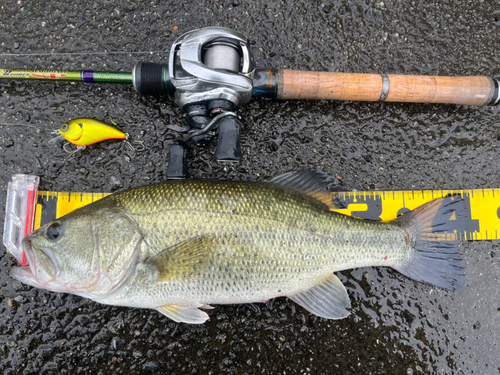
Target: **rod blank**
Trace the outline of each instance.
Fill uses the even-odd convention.
[[[0,79],[31,80],[65,81],[95,83],[107,83],[128,84],[132,84],[132,73],[128,72],[110,72],[86,70],[41,70],[19,69],[0,69]]]

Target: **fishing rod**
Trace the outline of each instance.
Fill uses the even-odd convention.
[[[237,106],[245,104],[253,98],[338,100],[452,104],[477,106],[496,105],[500,102],[499,80],[484,76],[458,77],[324,72],[266,69],[256,67],[247,38],[238,32],[223,27],[207,27],[185,33],[176,40],[171,47],[168,64],[139,62],[131,72],[114,72],[83,70],[52,70],[0,69],[0,79],[62,81],[93,83],[108,83],[132,85],[139,94],[170,96],[185,113],[188,127],[170,127],[186,136],[177,138],[171,147],[167,178],[184,178],[188,176],[187,159],[187,143],[204,145],[217,136],[218,142],[215,158],[222,162],[239,162],[242,157],[240,141],[242,126],[234,111]]]

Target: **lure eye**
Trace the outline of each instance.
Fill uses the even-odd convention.
[[[52,223],[47,229],[46,233],[48,238],[52,240],[54,240],[58,238],[62,233],[62,229],[60,224],[58,223]]]
[[[68,125],[67,124],[63,124],[61,128],[62,131],[67,131],[68,129]]]

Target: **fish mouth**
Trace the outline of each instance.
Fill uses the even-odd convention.
[[[34,287],[43,288],[43,287],[44,286],[37,282],[36,278],[31,271],[29,266],[24,266],[20,267],[13,267],[10,271],[10,275],[15,279],[23,283]]]
[[[25,252],[27,260],[27,268],[29,268],[33,274],[34,276],[36,273],[34,254],[31,241],[28,237],[25,237],[22,242],[24,252]]]
[[[44,288],[47,284],[52,283],[61,272],[61,266],[53,251],[48,248],[36,246],[33,245],[28,235],[22,241],[28,264],[27,266],[19,267],[15,267],[11,269],[11,276],[20,281],[29,285]]]

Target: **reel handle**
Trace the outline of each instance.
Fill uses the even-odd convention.
[[[170,147],[169,154],[169,162],[166,173],[168,179],[185,179],[188,175],[187,148],[187,145],[183,142],[176,142]]]
[[[241,161],[242,157],[241,144],[241,123],[235,116],[228,116],[221,120],[218,126],[218,143],[215,155],[216,160],[222,162],[233,163]]]

